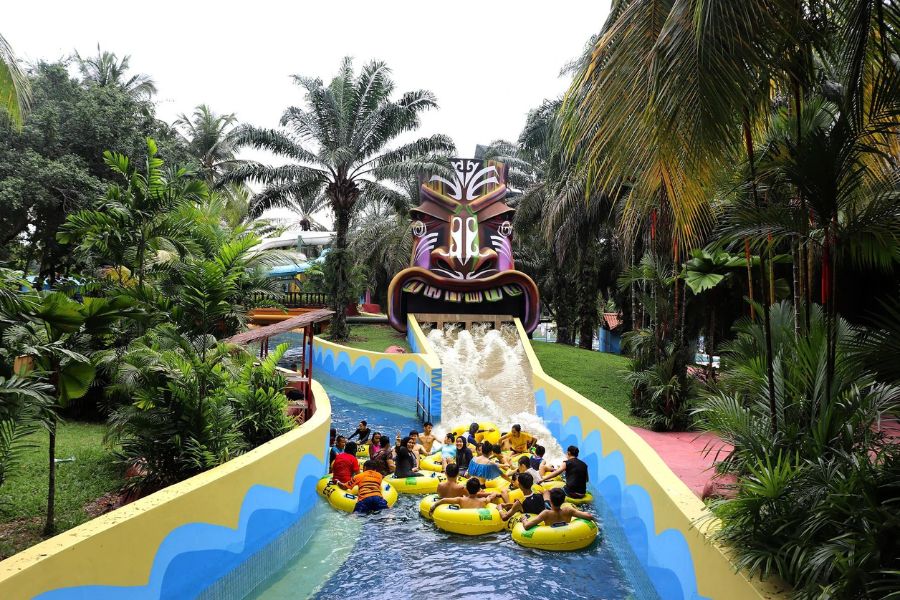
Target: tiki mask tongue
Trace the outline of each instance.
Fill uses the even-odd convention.
[[[537,288],[528,276],[514,269],[511,243],[513,210],[504,202],[507,192],[507,166],[500,162],[471,159],[452,159],[453,176],[449,178],[438,175],[425,176],[420,183],[420,205],[411,211],[412,219],[413,249],[411,267],[397,274],[391,284],[389,295],[389,318],[396,329],[405,330],[407,313],[456,313],[517,316],[530,332],[537,324],[539,313]]]

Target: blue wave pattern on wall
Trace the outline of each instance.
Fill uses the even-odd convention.
[[[317,481],[326,471],[323,461],[312,455],[304,455],[295,473],[293,489],[289,492],[267,486],[255,485],[248,490],[242,503],[237,529],[205,523],[191,523],[180,526],[169,533],[157,549],[148,583],[143,586],[114,586],[94,585],[65,588],[50,591],[38,596],[39,600],[100,600],[178,598],[192,598],[271,542],[309,511],[319,499],[315,489]]]
[[[688,544],[681,531],[672,528],[655,535],[654,507],[649,493],[640,485],[626,485],[624,457],[620,451],[613,451],[604,456],[602,436],[598,430],[590,430],[586,436],[579,417],[573,416],[564,422],[561,402],[557,399],[548,403],[546,390],[542,388],[534,393],[537,413],[545,422],[551,433],[564,448],[570,445],[579,446],[579,456],[588,466],[591,486],[606,502],[610,512],[618,521],[633,551],[660,597],[669,600],[691,600],[703,598],[698,592],[694,564]]]
[[[313,355],[313,377],[318,369],[331,376],[351,383],[415,398],[419,368],[414,359],[403,363],[402,371],[395,362],[387,359],[377,360],[374,366],[369,358],[364,356],[353,362],[347,353],[342,351],[336,352],[329,348],[315,347]]]

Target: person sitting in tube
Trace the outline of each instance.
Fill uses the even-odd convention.
[[[333,480],[339,483],[348,484],[352,477],[360,471],[360,467],[356,457],[357,445],[355,442],[347,442],[342,453],[337,456],[332,465],[332,474]]]
[[[419,435],[417,441],[423,449],[425,455],[430,455],[440,450],[441,445],[439,442],[436,449],[433,444],[438,440],[433,433],[433,424],[429,422],[425,422],[423,425],[423,433]]]
[[[549,499],[550,507],[542,511],[535,516],[523,522],[523,526],[526,530],[537,525],[542,523],[549,526],[559,523],[568,523],[574,518],[579,518],[594,521],[596,520],[592,514],[578,509],[570,504],[564,504],[566,497],[566,492],[561,488],[555,488],[549,491]]]
[[[358,436],[358,443],[364,445],[368,442],[371,431],[367,424],[367,420],[361,420],[356,430],[348,436],[347,440],[350,441],[356,436]]]
[[[374,463],[374,468],[384,476],[391,474],[395,469],[395,464],[393,458],[393,449],[391,446],[389,437],[386,435],[380,436],[380,445],[370,460]],[[372,446],[374,449],[374,441]]]
[[[458,466],[460,474],[465,475],[467,474],[469,466],[473,458],[473,452],[468,446],[466,438],[462,436],[457,436],[455,443],[456,450],[455,457],[456,465]]]
[[[452,463],[455,464],[456,454],[457,450],[455,440],[452,433],[447,433],[444,438],[444,442],[440,450],[441,454],[442,471],[447,472],[448,465]]]
[[[466,509],[478,509],[485,508],[487,504],[496,499],[500,495],[496,493],[489,493],[485,495],[480,494],[481,490],[481,486],[477,479],[469,479],[466,483],[466,494],[461,496],[449,498],[443,498],[434,503],[430,509],[432,515],[437,507],[444,504],[454,504]]]
[[[452,498],[462,496],[466,491],[465,485],[460,482],[459,473],[459,468],[454,462],[446,466],[447,480],[438,484],[437,493],[440,498]]]
[[[414,452],[416,457],[417,463],[423,455],[426,455],[425,449],[421,444],[419,438],[419,434],[417,430],[411,430],[407,436],[412,439],[414,443]]]
[[[372,458],[376,453],[380,451],[381,443],[381,438],[382,436],[380,432],[376,431],[372,433],[371,441],[369,445],[369,457]]]
[[[414,449],[415,443],[410,437],[406,437],[401,440],[400,444],[395,450],[395,467],[394,478],[417,477],[423,476],[419,471]]]
[[[588,469],[586,464],[578,458],[579,450],[577,446],[571,445],[567,448],[567,459],[563,466],[545,475],[538,482],[539,484],[551,479],[565,472],[565,485],[562,489],[564,490],[566,496],[577,499],[585,498],[586,492],[586,486],[589,480]],[[544,496],[549,500],[548,492],[545,489]]]
[[[390,508],[383,496],[382,489],[383,476],[375,468],[373,461],[369,460],[363,464],[363,471],[352,478],[347,489],[358,486],[357,501],[353,512],[366,514]]]
[[[517,473],[515,480],[515,484],[523,494],[523,500],[516,500],[511,504],[502,504],[499,510],[502,520],[507,521],[515,514],[519,512],[536,515],[551,507],[540,493],[534,492],[532,488],[534,480],[530,472]]]
[[[478,423],[471,423],[468,431],[467,440],[468,443],[473,445],[477,443],[476,435],[496,431],[492,428],[484,429],[480,429]]]
[[[477,479],[482,487],[485,487],[486,482],[501,476],[502,472],[500,466],[490,459],[493,452],[493,445],[489,442],[482,442],[481,454],[472,459],[469,464],[468,475],[471,478]],[[509,502],[507,490],[503,489],[499,492],[505,502]]]
[[[502,453],[500,445],[496,444],[491,444],[491,454],[489,458],[500,465],[504,468],[508,468],[512,466],[508,461],[508,458]]]
[[[521,424],[514,424],[509,432],[500,437],[499,441],[503,450],[510,450],[517,454],[524,453],[537,441],[532,435],[522,432]]]
[[[532,449],[532,454],[530,458],[531,468],[539,472],[541,476],[554,470],[544,463],[544,457],[546,450],[544,446],[537,444]]]
[[[331,466],[336,458],[344,451],[346,444],[346,438],[343,436],[337,435],[330,449],[329,456],[329,470],[331,470]]]
[[[503,474],[501,476],[509,481],[513,481],[516,476],[525,473],[529,473],[532,477],[532,481],[536,481],[541,478],[540,473],[531,468],[530,458],[527,456],[520,456],[517,462],[516,468],[514,471]]]

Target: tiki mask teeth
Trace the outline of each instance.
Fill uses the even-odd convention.
[[[518,297],[524,293],[521,287],[517,285],[503,285],[488,289],[465,292],[461,292],[453,290],[445,290],[418,280],[410,280],[403,285],[402,289],[404,293],[416,295],[420,294],[436,300],[442,299],[451,302],[479,303],[484,301],[491,302],[501,301],[505,295],[511,297]]]

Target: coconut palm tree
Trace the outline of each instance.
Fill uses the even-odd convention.
[[[242,162],[235,159],[235,127],[238,122],[234,113],[218,114],[202,103],[196,107],[191,115],[182,114],[172,123],[178,130],[190,153],[197,160],[198,173],[211,187],[228,171]]]
[[[0,106],[4,107],[17,128],[21,128],[24,116],[27,112],[30,105],[31,97],[30,85],[27,78],[19,67],[16,57],[5,38],[0,34]]]
[[[130,55],[126,55],[120,60],[115,53],[101,50],[98,44],[96,56],[84,57],[77,52],[75,54],[75,59],[86,82],[100,86],[117,86],[121,88],[136,100],[149,100],[157,90],[154,82],[150,76],[143,74],[128,75]]]
[[[228,172],[244,162],[236,158],[235,135],[237,119],[234,113],[218,114],[202,103],[196,107],[191,115],[181,114],[173,124],[196,163],[197,172],[210,189]],[[249,217],[249,200],[251,193],[247,186],[240,184],[230,184],[218,190],[226,203],[228,223],[234,227]]]
[[[306,107],[289,107],[280,119],[281,129],[266,129],[249,126],[241,127],[236,135],[237,145],[266,150],[291,162],[277,167],[254,162],[241,166],[224,176],[220,185],[236,182],[256,181],[266,187],[251,200],[251,212],[256,215],[271,207],[289,207],[320,201],[332,210],[336,232],[334,246],[328,257],[333,266],[332,290],[336,312],[332,327],[332,339],[346,339],[348,332],[344,311],[351,299],[347,283],[351,260],[347,250],[350,222],[359,199],[380,181],[414,176],[421,171],[446,171],[448,164],[446,159],[455,147],[446,135],[433,135],[388,148],[398,137],[418,128],[421,112],[437,107],[435,96],[427,90],[410,91],[393,100],[394,86],[389,69],[384,62],[371,61],[356,74],[351,59],[346,58],[330,84],[325,85],[321,79],[294,75],[294,81],[305,90]]]

